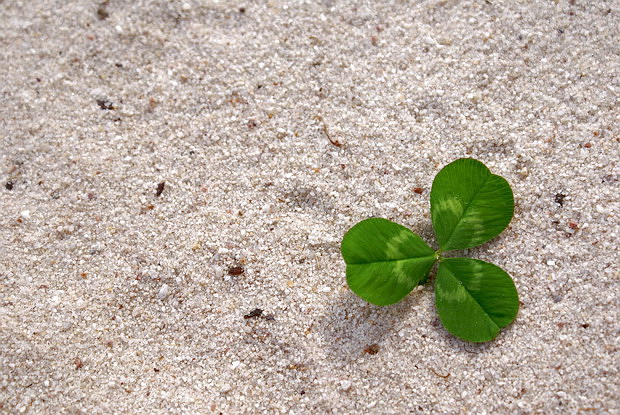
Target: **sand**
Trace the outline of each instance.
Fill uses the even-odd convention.
[[[620,2],[616,1],[316,1],[23,1],[3,0],[0,9],[0,412],[43,414],[278,414],[468,414],[608,414],[620,412],[619,283]],[[434,309],[432,285],[420,288],[399,304],[381,308],[364,303],[347,289],[339,246],[343,234],[359,220],[378,215],[406,225],[435,247],[429,213],[429,187],[440,168],[459,157],[475,157],[511,183],[516,199],[515,217],[506,232],[466,255],[501,265],[514,278],[522,303],[517,320],[491,343],[471,345],[445,332]]]

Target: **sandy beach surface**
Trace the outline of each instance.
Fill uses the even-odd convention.
[[[617,414],[620,410],[619,336],[620,90],[620,1],[612,0],[255,1],[0,0],[0,414]],[[441,167],[460,157],[475,157],[511,183],[516,203],[514,220],[499,237],[465,254],[502,266],[514,279],[522,302],[517,320],[489,344],[472,344],[454,338],[439,324],[431,285],[421,287],[395,306],[374,307],[349,292],[339,248],[343,234],[359,220],[378,215],[406,225],[436,248],[429,213],[429,187]]]

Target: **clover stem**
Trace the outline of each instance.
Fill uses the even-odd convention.
[[[435,256],[436,260],[442,261],[441,260],[443,259],[442,254],[443,253],[442,249],[439,249],[435,252]]]

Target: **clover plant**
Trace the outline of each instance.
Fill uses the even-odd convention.
[[[346,266],[347,282],[352,291],[365,300],[376,305],[384,306],[400,301],[417,286],[427,280],[434,265],[438,263],[435,281],[435,305],[443,326],[454,335],[469,342],[485,342],[495,338],[500,330],[515,319],[519,305],[517,290],[511,277],[500,267],[480,260],[461,257],[443,257],[445,251],[462,250],[477,246],[492,239],[505,229],[513,216],[514,200],[510,186],[504,178],[491,173],[482,162],[472,159],[459,159],[444,167],[435,177],[430,194],[432,224],[440,247],[436,252],[418,236],[406,227],[382,218],[371,218],[359,222],[346,233],[341,244],[341,250]]]

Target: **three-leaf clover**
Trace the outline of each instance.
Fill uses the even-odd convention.
[[[392,304],[401,300],[418,285],[426,281],[434,264],[439,263],[435,281],[435,303],[441,322],[448,331],[459,338],[473,342],[484,342],[494,339],[501,329],[511,323],[516,317],[519,305],[517,290],[511,277],[500,267],[477,259],[448,257],[441,255],[446,251],[467,249],[489,241],[505,229],[513,216],[514,200],[510,186],[504,178],[491,173],[482,162],[472,159],[458,159],[443,168],[435,177],[430,196],[432,224],[440,247],[436,252],[418,236],[406,227],[382,218],[372,218],[359,222],[346,233],[341,244],[341,251],[346,264],[347,283],[353,292],[370,303],[382,306]]]

